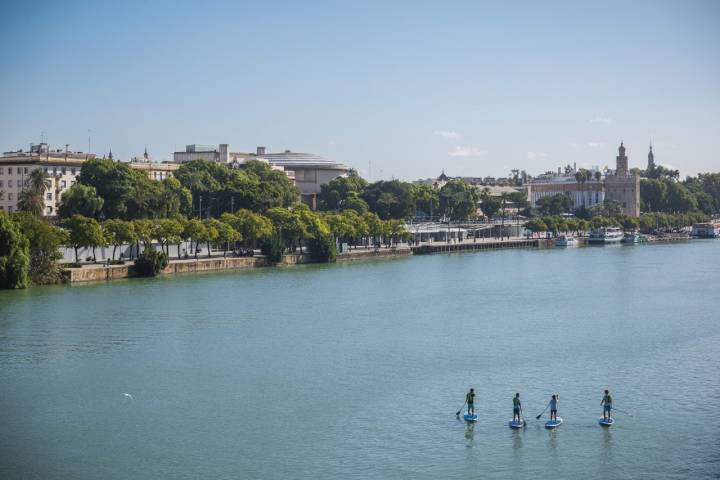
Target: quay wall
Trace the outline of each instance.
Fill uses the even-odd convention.
[[[168,266],[162,270],[161,274],[178,274],[254,268],[269,266],[272,264],[263,255],[253,257],[225,257],[203,258],[187,260],[171,260]],[[79,268],[66,268],[64,272],[65,282],[70,283],[101,281],[107,281],[124,278],[137,277],[133,263],[129,262],[123,265],[92,265]]]
[[[218,257],[191,259],[171,260],[169,264],[161,273],[165,275],[232,270],[277,266],[290,266],[299,264],[314,263],[308,254],[287,254],[282,257],[281,261],[275,264],[269,261],[265,256],[243,257]],[[535,247],[539,246],[539,240],[514,240],[491,242],[485,242],[474,244],[441,244],[425,245],[418,247],[399,247],[375,250],[371,249],[365,250],[359,249],[337,255],[337,261],[342,262],[430,253],[458,251],[483,250],[503,248],[512,248]],[[87,265],[79,268],[73,267],[63,269],[65,283],[75,283],[105,281],[136,277],[133,262],[128,262],[122,265]]]

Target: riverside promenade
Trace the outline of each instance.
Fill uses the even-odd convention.
[[[490,250],[509,248],[535,248],[544,246],[546,239],[528,239],[521,236],[502,240],[490,238],[467,239],[463,241],[437,242],[427,242],[413,245],[403,243],[388,247],[376,247],[358,246],[337,254],[337,262],[343,262],[438,253]],[[270,262],[263,254],[247,257],[224,256],[217,254],[207,257],[172,259],[166,268],[162,270],[161,275],[212,272],[267,267],[284,267],[313,262],[307,253],[284,254],[279,263]],[[115,280],[136,277],[133,261],[127,261],[123,264],[108,265],[104,263],[88,264],[78,267],[69,267],[63,269],[66,283],[78,283]]]

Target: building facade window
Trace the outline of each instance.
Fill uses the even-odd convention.
[[[64,167],[61,168],[61,172],[64,176],[66,173],[66,168]]]
[[[53,212],[53,207],[51,206],[47,206],[46,210],[46,214],[51,215]]]
[[[8,200],[13,200],[13,193],[11,192],[10,191],[7,195]]]
[[[49,169],[48,169],[47,165],[46,167],[43,167],[44,174],[45,173],[47,174]]]
[[[52,200],[52,193],[50,192],[49,191],[46,195],[46,199],[50,201]]]
[[[22,180],[18,179],[16,181],[16,186],[19,188],[23,187],[22,186]]]
[[[12,173],[12,167],[8,167],[8,175],[11,175]]]
[[[66,188],[66,180],[62,180],[61,183],[61,187],[62,189]]]
[[[76,174],[76,170],[75,167],[72,167],[71,170],[71,174],[74,175]]]
[[[0,188],[3,188],[4,185],[3,180],[0,180]]]
[[[26,167],[24,167],[24,174],[28,174],[28,168]]]
[[[0,175],[3,174],[4,174],[4,168],[2,167],[0,167]]]

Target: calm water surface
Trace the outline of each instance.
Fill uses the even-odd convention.
[[[696,241],[675,245],[506,251],[417,257],[397,260],[278,269],[0,292],[0,478],[148,479],[153,478],[369,478],[718,478],[720,474],[720,241]],[[472,428],[454,417],[470,385],[478,389],[480,422]],[[635,416],[616,415],[616,425],[607,431],[597,425],[603,388],[613,392],[616,406]],[[559,413],[566,423],[555,431],[546,431],[535,418],[555,391],[560,393]],[[530,424],[524,431],[510,431],[511,397],[520,391]]]

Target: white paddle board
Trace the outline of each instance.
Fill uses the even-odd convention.
[[[602,426],[604,426],[608,427],[614,424],[614,419],[612,418],[604,419],[606,418],[601,417],[598,419],[598,423]]]
[[[563,419],[561,417],[557,417],[557,419],[555,420],[549,420],[545,423],[545,427],[549,429],[553,429],[557,427],[563,423]]]

